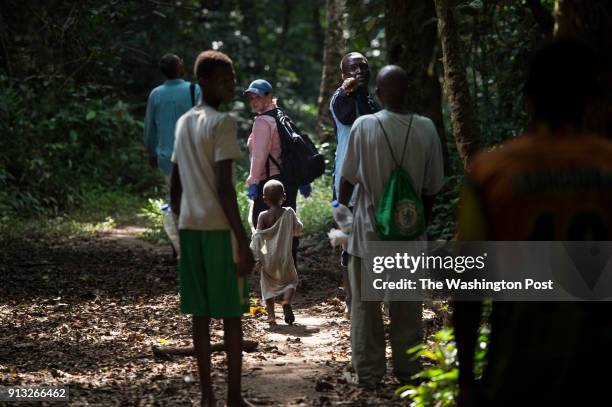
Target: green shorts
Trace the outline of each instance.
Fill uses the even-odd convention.
[[[179,266],[180,311],[185,314],[192,314],[196,316],[207,316],[215,318],[239,317],[244,313],[249,311],[249,300],[247,280],[237,275],[237,269],[233,259],[233,254],[230,234],[229,230],[179,230],[181,252]]]

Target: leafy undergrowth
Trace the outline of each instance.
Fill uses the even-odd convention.
[[[146,227],[146,215],[143,207],[146,200],[141,196],[123,191],[101,190],[92,190],[84,194],[82,208],[54,217],[44,217],[18,218],[6,216],[0,218],[0,241],[36,240],[52,240],[65,238],[90,237],[100,233],[108,232],[118,227],[131,226]]]

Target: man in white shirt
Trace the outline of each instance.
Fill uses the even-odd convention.
[[[179,119],[177,124],[171,181],[171,208],[178,216],[181,254],[179,264],[180,311],[184,314],[192,314],[194,348],[198,365],[202,395],[201,406],[216,406],[216,399],[213,390],[210,365],[210,318],[223,318],[228,369],[227,406],[252,406],[241,395],[242,347],[241,315],[249,310],[249,298],[246,277],[252,271],[254,260],[240,216],[234,184],[233,162],[242,156],[237,137],[237,122],[230,115],[219,111],[219,106],[232,100],[235,88],[235,74],[232,60],[222,52],[209,50],[201,53],[197,57],[194,72],[200,84],[202,95],[202,103],[190,110]]]
[[[395,166],[391,151],[383,135],[382,125],[396,157],[400,157],[406,136],[409,137],[402,166],[409,175],[415,191],[420,192],[424,204],[426,221],[429,221],[436,193],[442,188],[444,181],[442,150],[434,123],[428,118],[407,112],[404,108],[408,78],[402,67],[390,65],[383,68],[377,76],[377,96],[385,108],[380,112],[359,117],[353,125],[349,138],[346,155],[342,166],[339,202],[347,206],[355,186],[359,185],[356,195],[352,233],[350,237],[347,250],[351,257],[349,261],[349,277],[352,290],[351,332],[352,362],[361,386],[373,386],[379,383],[386,371],[385,346],[385,337],[380,303],[361,300],[361,260],[369,250],[369,242],[378,240],[375,217],[376,206]],[[422,342],[422,329],[421,324],[422,302],[389,302],[390,332],[394,375],[402,382],[408,382],[411,376],[421,370],[418,361],[411,361],[406,350]],[[406,134],[411,121],[410,135]],[[427,239],[424,234],[419,240]]]

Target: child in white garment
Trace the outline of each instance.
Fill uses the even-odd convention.
[[[276,325],[276,320],[274,308],[276,296],[283,295],[283,307],[284,319],[287,324],[292,324],[295,320],[291,304],[298,282],[298,277],[292,255],[292,245],[293,237],[299,235],[304,227],[291,207],[282,207],[286,197],[283,184],[276,180],[270,180],[263,187],[263,199],[269,209],[260,213],[257,223],[257,229],[253,235],[251,245],[257,265],[261,272],[261,290],[268,314],[268,322],[272,325]]]

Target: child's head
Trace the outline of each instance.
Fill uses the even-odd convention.
[[[196,60],[194,68],[194,74],[199,83],[204,101],[214,106],[222,103],[231,101],[234,96],[235,86],[235,75],[232,60],[224,53],[217,51],[208,50],[200,53]]]
[[[274,206],[281,207],[285,200],[285,193],[283,184],[279,181],[275,180],[271,180],[266,182],[263,189],[263,198],[265,203],[270,207]]]

